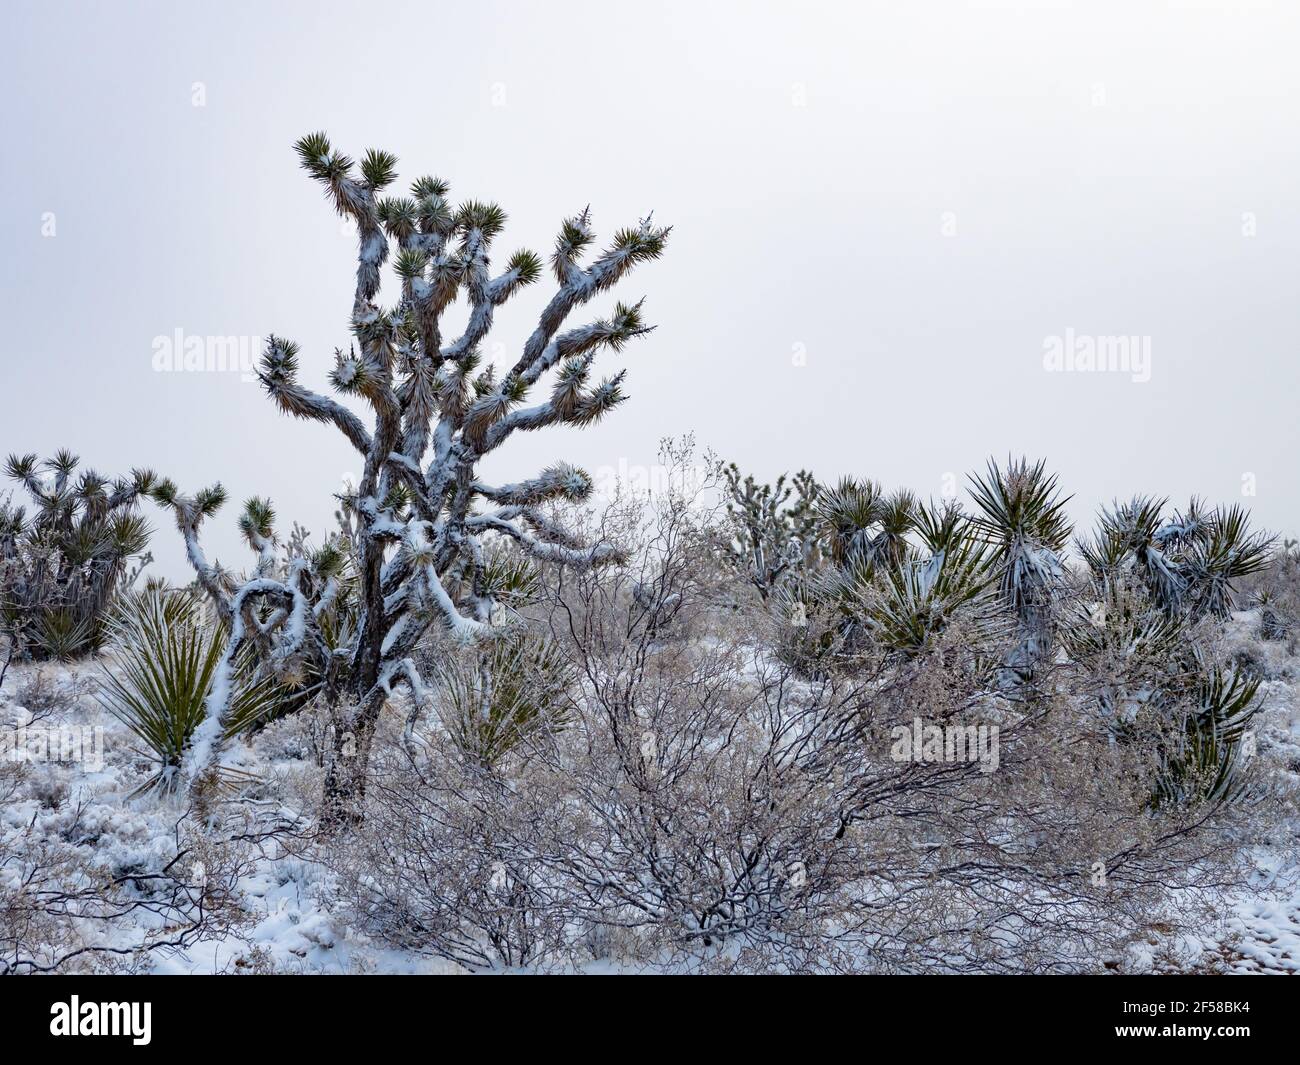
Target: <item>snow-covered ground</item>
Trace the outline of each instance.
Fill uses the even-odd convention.
[[[92,662],[70,667],[12,666],[0,692],[0,720],[10,735],[5,747],[27,746],[28,762],[19,776],[7,751],[10,793],[0,808],[0,875],[11,889],[30,871],[29,858],[42,848],[83,859],[104,878],[165,867],[175,854],[184,809],[174,800],[130,796],[154,771],[129,730],[99,707],[93,691],[101,666]],[[228,932],[181,948],[150,951],[134,967],[163,974],[252,971],[425,973],[448,971],[449,964],[388,948],[352,931],[332,898],[331,874],[315,861],[279,852],[251,857],[236,881],[236,905],[242,916]],[[1221,925],[1203,930],[1195,941],[1149,942],[1123,963],[1125,971],[1169,970],[1171,956],[1195,960],[1181,963],[1197,971],[1300,973],[1300,818],[1291,817],[1272,838],[1246,851],[1252,870],[1249,885],[1224,897]],[[1240,614],[1229,629],[1228,646],[1252,657],[1266,674],[1256,731],[1257,751],[1275,778],[1300,787],[1300,658],[1289,654],[1284,644],[1256,640],[1254,614]],[[259,779],[247,792],[250,809],[263,819],[299,820],[319,782],[304,723],[291,719],[267,728],[244,749],[241,766]],[[82,941],[129,952],[164,920],[147,911],[133,911],[123,918],[105,921],[77,919],[70,930]],[[27,725],[26,744],[15,744],[15,726],[30,717],[15,696],[29,688],[38,670],[62,693],[45,715]],[[82,762],[32,758],[32,734],[40,728],[52,738],[75,734],[85,740]],[[123,964],[131,955],[95,953],[72,960],[70,969]],[[102,736],[102,765],[94,756]]]

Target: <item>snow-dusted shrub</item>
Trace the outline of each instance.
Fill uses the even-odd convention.
[[[1157,925],[1171,935],[1205,921],[1212,888],[1235,876],[1217,828],[1242,811],[1171,803],[1153,811],[1150,796],[1164,765],[1156,742],[1116,743],[1111,723],[1095,706],[1097,675],[1078,665],[1041,674],[1032,693],[1002,682],[1004,657],[1023,641],[1014,624],[990,627],[981,610],[957,609],[918,640],[912,623],[892,631],[903,596],[886,604],[894,621],[866,628],[855,652],[811,677],[782,662],[770,646],[772,615],[760,601],[739,616],[718,582],[744,580],[716,562],[720,516],[689,500],[619,501],[594,521],[598,531],[628,547],[628,566],[572,572],[543,567],[544,597],[532,611],[578,671],[570,718],[564,729],[537,729],[494,765],[466,758],[432,711],[416,709],[410,734],[378,751],[364,830],[334,855],[361,926],[386,939],[474,967],[572,965],[587,960],[593,941],[615,943],[622,962],[698,968],[828,970],[1094,971],[1116,963]],[[982,759],[899,753],[899,729],[909,736],[925,727],[998,730]]]
[[[170,794],[175,788],[185,751],[206,710],[206,704],[226,648],[227,632],[207,618],[201,601],[189,590],[165,590],[154,586],[121,596],[108,621],[113,661],[103,664],[99,693],[101,705],[130,728],[157,760],[158,770],[137,792],[152,790]],[[250,654],[236,659],[230,678],[231,690],[224,726],[227,738],[265,721],[274,712],[280,693],[271,681],[255,674]]]
[[[351,833],[329,839],[328,861],[336,873],[350,920],[362,931],[385,942],[473,969],[536,967],[560,963],[571,952],[569,918],[573,908],[537,856],[544,840],[553,839],[557,812],[523,797],[542,795],[524,761],[515,759],[508,774],[465,755],[460,745],[441,729],[421,740],[417,758],[381,730],[377,735],[366,799],[365,820]]]
[[[74,676],[61,675],[47,668],[40,668],[30,673],[13,687],[11,702],[25,711],[27,724],[33,724],[46,719],[56,712],[66,712],[76,706],[82,695],[89,692],[91,685],[87,680]]]
[[[301,385],[299,348],[286,338],[270,337],[259,378],[280,409],[295,417],[334,425],[361,456],[363,475],[346,502],[357,523],[355,533],[358,629],[332,645],[317,618],[337,590],[337,581],[302,558],[284,573],[273,573],[274,531],[259,507],[245,512],[245,533],[262,560],[252,577],[230,590],[199,547],[199,527],[225,500],[219,486],[188,497],[167,482],[153,495],[173,508],[199,580],[232,633],[227,658],[251,644],[265,662],[318,678],[318,692],[332,712],[335,743],[325,784],[328,821],[351,821],[364,792],[370,737],[396,685],[406,684],[419,701],[426,691],[412,654],[431,625],[445,628],[464,641],[495,638],[511,616],[507,605],[494,597],[488,566],[490,543],[496,539],[535,559],[586,567],[610,561],[618,554],[610,543],[578,544],[541,510],[548,501],[585,499],[593,488],[590,476],[566,464],[554,464],[524,482],[493,486],[478,475],[480,461],[517,435],[556,425],[588,426],[623,401],[622,372],[594,385],[590,379],[595,356],[649,332],[639,304],[617,304],[608,317],[565,329],[569,314],[611,289],[637,264],[660,257],[669,233],[648,219],[620,231],[587,265],[579,261],[595,240],[587,210],[563,222],[550,263],[557,286],[516,358],[501,365],[484,365],[482,357],[497,308],[543,275],[542,257],[526,250],[513,253],[502,272],[492,276],[489,258],[507,217],[498,205],[471,200],[452,206],[447,183],[431,176],[415,180],[408,196],[381,196],[396,177],[396,158],[372,150],[357,164],[316,133],[295,145],[301,166],[322,186],[336,211],[354,222],[360,235],[356,281],[350,312],[353,343],[335,353],[330,383],[341,396],[366,406],[369,425],[345,405]],[[222,664],[205,723],[196,732],[188,768],[197,779],[220,763],[229,689]],[[391,257],[401,293],[390,307],[379,305],[380,270]],[[445,333],[444,311],[462,295],[469,304],[468,322],[459,336]],[[529,406],[525,399],[540,388],[550,394]]]
[[[134,848],[115,848],[105,839],[104,808],[99,807],[89,825],[87,802],[61,802],[16,826],[0,824],[0,974],[147,971],[154,952],[184,952],[202,941],[226,940],[251,919],[243,903],[241,883],[254,872],[258,859],[277,855],[290,830],[285,825],[248,816],[224,835],[208,833],[182,821],[165,837],[163,848],[144,859]],[[0,760],[0,803],[31,797],[30,767]]]
[[[155,479],[149,471],[134,471],[128,479],[111,480],[89,469],[76,474],[80,459],[64,450],[42,463],[35,454],[8,456],[4,474],[21,484],[33,502],[34,511],[6,502],[0,505],[0,625],[17,653],[39,659],[65,659],[96,650],[102,644],[104,619],[118,590],[132,582],[148,559],[145,553],[151,531],[136,508],[139,497],[151,490]]]

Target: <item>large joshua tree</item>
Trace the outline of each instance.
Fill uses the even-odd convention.
[[[426,176],[414,182],[408,197],[380,197],[395,178],[396,157],[373,149],[357,165],[316,132],[294,145],[303,168],[319,183],[339,214],[353,220],[360,236],[351,320],[354,340],[347,351],[336,350],[330,382],[337,394],[365,401],[368,425],[348,407],[299,383],[299,348],[287,338],[269,337],[258,376],[269,394],[288,415],[334,425],[363,457],[363,474],[345,504],[358,522],[350,568],[358,607],[354,625],[326,624],[343,580],[345,552],[329,548],[278,563],[271,505],[257,498],[247,503],[240,527],[259,559],[251,576],[235,583],[204,557],[198,528],[225,500],[220,484],[187,497],[166,481],[153,494],[173,509],[198,578],[230,632],[226,654],[185,766],[196,783],[219,771],[235,656],[251,643],[268,670],[291,686],[318,685],[332,712],[335,741],[324,790],[327,819],[352,818],[364,791],[369,742],[378,717],[398,684],[408,684],[416,707],[424,703],[424,685],[410,656],[429,626],[441,625],[465,642],[494,637],[500,630],[488,540],[499,537],[531,558],[584,568],[616,558],[612,544],[578,544],[539,509],[550,500],[582,501],[592,490],[588,474],[561,463],[517,484],[490,485],[477,476],[478,463],[516,434],[559,424],[589,425],[624,400],[621,372],[592,386],[589,382],[594,356],[648,332],[639,304],[618,304],[609,317],[565,329],[569,314],[615,285],[635,264],[661,256],[669,233],[647,219],[617,234],[586,266],[582,255],[594,242],[587,209],[563,223],[549,262],[558,286],[512,365],[482,367],[480,352],[498,306],[543,275],[543,260],[531,251],[517,251],[494,277],[489,253],[507,218],[500,206],[471,200],[453,208],[445,181]],[[468,323],[458,336],[443,335],[443,312],[463,294],[468,300]],[[391,258],[401,287],[394,307],[378,305],[381,269]],[[549,395],[529,406],[524,401],[552,370]]]

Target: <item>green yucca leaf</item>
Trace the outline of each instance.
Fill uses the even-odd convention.
[[[134,512],[116,513],[107,523],[106,532],[111,553],[118,558],[125,558],[142,553],[146,548],[153,531],[142,515]]]
[[[129,481],[132,492],[143,495],[149,495],[159,480],[158,475],[152,470],[145,468],[132,468]]]
[[[397,157],[391,153],[381,150],[369,149],[363,157],[361,163],[361,171],[366,181],[373,190],[381,189],[392,182],[396,178]]]
[[[74,606],[55,606],[42,609],[33,630],[33,636],[36,642],[49,657],[66,661],[90,649],[94,632],[92,619],[81,615]]]
[[[379,199],[377,206],[377,216],[391,237],[402,239],[415,232],[419,219],[419,211],[417,203],[412,199],[404,197]]]
[[[78,456],[66,449],[60,449],[53,458],[47,460],[46,466],[57,474],[67,477],[74,471],[80,460]]]
[[[111,542],[106,528],[102,522],[82,521],[59,536],[58,544],[65,557],[75,566],[80,566],[98,559],[103,558],[109,554]]]
[[[163,478],[154,485],[150,493],[151,497],[160,504],[164,506],[175,506],[179,499],[179,488],[170,478]]]
[[[450,234],[456,224],[456,218],[450,205],[440,196],[431,195],[418,199],[417,206],[420,222],[424,229],[439,234]],[[457,262],[453,265],[458,267],[464,265]]]
[[[322,579],[343,576],[349,562],[349,554],[331,539],[310,555],[311,570]]]
[[[495,551],[488,557],[480,575],[482,593],[491,600],[502,604],[512,609],[519,609],[534,600],[540,587],[540,578],[535,568],[527,558],[514,551]]]
[[[294,145],[295,151],[299,154],[304,166],[313,165],[329,155],[331,151],[330,143],[326,134],[322,130],[307,135],[299,139]]]
[[[12,453],[6,458],[5,469],[6,476],[14,480],[26,482],[34,476],[39,460],[35,452],[20,456]]]
[[[498,204],[475,201],[468,201],[461,206],[456,216],[456,224],[467,232],[474,230],[480,231],[489,241],[503,229],[507,219],[505,211]]]
[[[552,256],[552,262],[557,280],[564,282],[569,268],[579,255],[595,238],[589,228],[590,214],[588,207],[580,214],[563,222],[556,240],[555,250]]]
[[[1063,510],[1071,497],[1061,497],[1057,489],[1057,476],[1047,474],[1045,459],[1030,467],[1027,458],[1008,462],[1005,471],[989,460],[987,480],[976,474],[969,475],[974,499],[982,513],[973,520],[993,542],[1008,544],[1017,539],[1028,540],[1057,554],[1065,548],[1071,529]]]
[[[336,182],[346,178],[352,166],[352,160],[347,156],[332,150],[327,136],[321,131],[301,138],[295,143],[294,148],[299,157],[300,165],[314,177],[324,182]]]
[[[390,510],[400,513],[404,511],[410,506],[411,498],[409,489],[403,482],[395,481],[389,489],[382,502],[381,509]]]
[[[874,528],[884,513],[883,493],[879,485],[869,480],[859,482],[851,478],[842,478],[834,488],[824,487],[819,491],[814,507],[819,535],[829,546],[832,558],[838,565],[869,555]]]
[[[412,280],[422,277],[428,261],[427,255],[423,252],[416,249],[401,249],[395,259],[395,270],[398,275],[405,280]]]
[[[627,399],[622,389],[622,382],[625,376],[625,371],[621,371],[612,377],[604,380],[587,395],[580,400],[576,409],[566,420],[573,424],[581,426],[592,424]]]
[[[1230,673],[1219,667],[1204,668],[1196,689],[1194,709],[1184,712],[1181,726],[1163,749],[1152,802],[1154,807],[1177,806],[1216,805],[1235,800],[1243,793],[1240,759],[1241,742],[1259,707],[1256,699],[1261,680],[1234,670]]]
[[[294,380],[298,370],[298,344],[271,334],[267,339],[261,367],[264,380],[268,378],[277,383]]]

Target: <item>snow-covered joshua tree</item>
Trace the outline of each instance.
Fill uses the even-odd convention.
[[[479,351],[500,305],[543,273],[543,260],[531,251],[517,251],[494,277],[488,254],[507,217],[498,205],[473,201],[451,207],[446,182],[428,176],[413,182],[409,198],[378,195],[395,179],[396,158],[372,149],[357,165],[316,132],[295,144],[302,167],[322,185],[338,213],[353,220],[360,236],[352,319],[353,345],[336,353],[330,380],[336,393],[366,402],[369,425],[348,407],[299,384],[299,348],[286,338],[268,338],[259,379],[284,412],[337,427],[364,458],[363,474],[346,504],[358,519],[355,565],[359,614],[354,628],[326,637],[322,620],[337,595],[344,554],[334,549],[277,563],[271,506],[256,498],[248,503],[240,525],[259,560],[250,578],[233,585],[205,556],[199,542],[199,525],[225,501],[220,485],[186,497],[165,481],[154,497],[173,508],[198,579],[232,633],[224,662],[187,761],[191,780],[200,781],[219,768],[232,662],[242,645],[254,644],[266,669],[301,686],[305,675],[319,684],[333,715],[336,748],[325,782],[326,817],[349,818],[364,790],[369,741],[380,713],[399,682],[409,685],[417,709],[426,699],[411,653],[430,625],[440,624],[466,642],[495,636],[501,624],[486,574],[485,537],[500,537],[531,558],[585,568],[618,557],[612,544],[578,544],[539,508],[551,500],[581,501],[592,491],[588,474],[567,464],[552,465],[530,480],[497,486],[477,476],[479,462],[517,433],[560,424],[589,425],[623,400],[622,372],[590,386],[591,363],[602,348],[615,349],[649,331],[638,304],[618,304],[609,317],[565,329],[570,313],[613,286],[636,264],[661,256],[670,230],[645,220],[616,234],[608,247],[583,266],[580,256],[594,241],[587,210],[563,222],[550,262],[558,286],[511,366],[481,368]],[[443,335],[443,313],[462,293],[468,298],[468,322],[459,336]],[[392,256],[401,294],[392,308],[378,306],[381,268]],[[547,398],[523,405],[550,370],[554,373]]]

